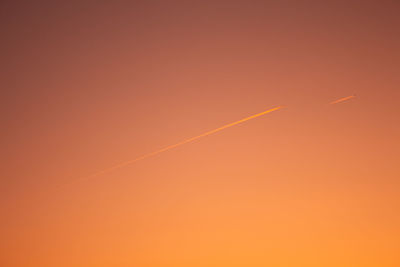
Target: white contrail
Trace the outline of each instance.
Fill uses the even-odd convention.
[[[349,100],[356,97],[356,95],[352,95],[350,96],[344,97],[334,101],[329,104],[335,104]]]

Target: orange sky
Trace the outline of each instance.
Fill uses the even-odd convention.
[[[0,267],[132,266],[142,267],[242,266],[399,266],[400,204],[399,164],[400,142],[399,68],[400,64],[399,5],[396,1],[216,1],[95,1],[80,1],[2,2],[0,21],[2,37],[1,143],[0,246]],[[280,105],[286,108],[249,121],[87,180],[81,178]],[[358,96],[334,105],[329,103],[354,94]]]

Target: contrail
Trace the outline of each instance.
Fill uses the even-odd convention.
[[[356,95],[352,95],[350,96],[344,97],[334,101],[329,104],[335,104],[346,101],[348,100],[356,97]]]
[[[222,130],[236,125],[247,121],[261,116],[266,114],[283,108],[283,106],[279,106],[274,108],[273,108],[251,116],[245,118],[225,125],[210,131],[204,133],[194,137],[187,139],[175,144],[165,147],[161,149],[144,155],[135,159],[123,162],[119,164],[104,170],[98,172],[86,177],[86,179],[95,177],[108,172],[118,169],[136,162],[156,155],[166,151],[188,143],[196,140],[203,137],[213,134]]]

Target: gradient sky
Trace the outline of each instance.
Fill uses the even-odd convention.
[[[0,25],[2,40],[1,110],[0,229],[0,265],[4,267],[129,266],[145,267],[241,266],[400,266],[399,250],[400,230],[400,122],[400,49],[400,4],[397,0],[367,1],[164,1],[0,1]],[[246,122],[89,180],[80,179],[107,168],[279,105],[286,108]],[[333,105],[328,103],[353,94],[358,97]]]

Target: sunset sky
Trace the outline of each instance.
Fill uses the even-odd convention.
[[[9,1],[0,2],[1,60],[0,121],[1,125],[0,212],[0,267],[159,267],[304,266],[327,267],[333,266],[392,267],[400,265],[400,0],[253,1],[221,0],[185,1]],[[285,107],[257,117],[117,168],[113,167],[279,106]]]

